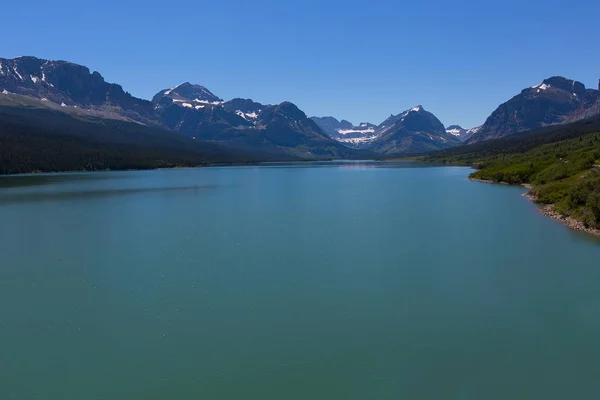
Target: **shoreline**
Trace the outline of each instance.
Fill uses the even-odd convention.
[[[585,233],[596,237],[600,237],[600,229],[586,227],[583,222],[569,216],[565,216],[554,210],[554,204],[539,204],[537,196],[532,193],[533,187],[531,184],[520,184],[519,186],[529,190],[528,192],[521,195],[526,198],[538,206],[538,210],[541,214],[558,222],[573,230]],[[491,184],[499,184],[515,186],[505,182],[494,182],[496,181],[478,179],[469,177],[468,179],[472,181]]]
[[[152,171],[162,171],[186,169],[198,169],[218,167],[224,167],[267,166],[281,164],[308,163],[363,162],[373,162],[377,163],[394,162],[399,160],[391,160],[368,158],[363,159],[306,159],[290,160],[268,161],[251,161],[229,162],[209,163],[190,166],[157,167],[147,168],[112,169],[82,170],[68,170],[46,171],[36,171],[7,174],[0,173],[0,179],[4,177],[38,176],[43,175],[72,174],[79,173],[96,173],[119,172]],[[410,163],[414,160],[408,160]]]
[[[363,159],[309,159],[285,160],[239,161],[206,163],[197,165],[165,167],[132,168],[124,169],[111,169],[73,170],[41,171],[38,170],[27,172],[6,174],[0,173],[0,177],[33,176],[63,174],[86,173],[124,172],[145,171],[160,171],[186,169],[196,169],[216,167],[260,166],[265,165],[287,163],[303,163],[352,162],[386,162],[389,160],[382,160],[371,158]]]
[[[174,170],[183,169],[196,169],[213,167],[236,166],[252,166],[261,164],[263,161],[250,161],[248,162],[233,162],[213,163],[201,164],[193,166],[154,167],[144,168],[113,169],[107,168],[108,169],[74,170],[40,171],[39,170],[28,172],[5,174],[0,173],[0,178],[5,177],[37,176],[44,175],[70,174],[81,173],[98,173],[121,172],[152,171]]]

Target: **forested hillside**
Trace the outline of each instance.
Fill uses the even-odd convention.
[[[600,228],[600,117],[577,123],[556,128],[548,129],[532,134],[507,138],[437,153],[424,157],[424,161],[471,165],[479,169],[470,176],[475,179],[514,184],[532,184],[531,194],[539,204],[552,205],[553,210],[564,216],[572,217],[584,223],[586,227]]]
[[[214,163],[233,162],[249,162],[264,160],[260,154],[246,152],[192,139],[170,132],[134,123],[105,119],[84,119],[47,109],[0,107],[0,174],[6,174],[86,170],[166,168],[180,166],[196,166]]]

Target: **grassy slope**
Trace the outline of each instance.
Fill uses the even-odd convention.
[[[554,210],[565,216],[570,216],[593,228],[600,228],[600,160],[600,117],[562,127],[547,128],[541,131],[464,147],[453,152],[440,152],[422,157],[425,161],[476,166],[477,171],[471,174],[471,178],[514,184],[529,184],[533,186],[532,193],[540,204],[554,204]]]

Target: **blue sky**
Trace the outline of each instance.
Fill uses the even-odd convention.
[[[468,128],[482,123],[495,108],[525,87],[535,85],[548,76],[560,75],[581,81],[588,87],[596,87],[600,74],[600,1],[508,0],[499,2],[475,1],[280,1],[255,0],[251,1],[204,0],[186,1],[31,1],[5,2],[0,27],[0,57],[9,58],[24,55],[73,61],[99,71],[107,81],[119,83],[132,94],[148,99],[159,90],[187,81],[204,85],[221,98],[245,97],[264,103],[292,101],[309,115],[331,115],[357,123],[363,121],[379,123],[392,113],[396,114],[418,104],[433,112],[447,125],[456,123]]]

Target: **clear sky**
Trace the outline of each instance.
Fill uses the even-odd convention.
[[[0,57],[9,58],[25,55],[76,62],[98,71],[110,82],[117,82],[134,95],[149,99],[158,91],[185,81],[202,84],[222,98],[244,97],[265,103],[292,101],[309,115],[330,115],[357,123],[363,121],[380,123],[388,116],[420,104],[437,115],[447,125],[457,123],[467,128],[481,124],[495,108],[525,87],[534,85],[553,75],[562,75],[596,88],[600,74],[600,1],[509,0],[499,1],[353,1],[215,0],[139,1],[135,0],[71,1],[4,1],[0,29]]]

